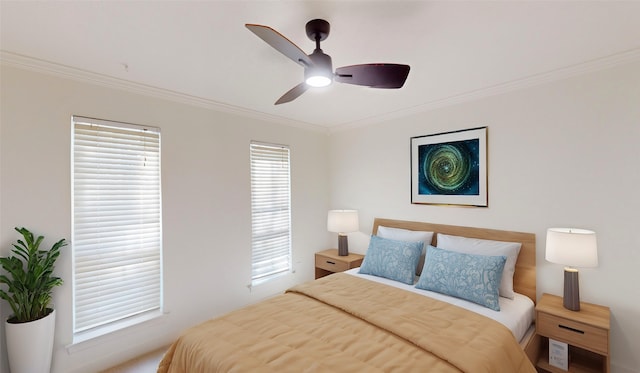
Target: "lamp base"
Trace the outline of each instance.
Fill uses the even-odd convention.
[[[349,255],[348,248],[348,239],[347,235],[343,235],[339,234],[338,237],[338,255],[341,256],[347,256]]]
[[[564,287],[563,306],[567,309],[574,311],[580,311],[579,285],[578,270],[571,268],[564,268]]]

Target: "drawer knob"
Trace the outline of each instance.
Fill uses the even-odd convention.
[[[574,328],[560,324],[559,323],[558,327],[563,329],[571,331],[577,333],[582,334],[586,333],[584,331]]]
[[[332,261],[328,261],[327,259],[326,263],[330,264],[335,265],[336,263]]]

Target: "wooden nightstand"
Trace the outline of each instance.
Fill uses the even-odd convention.
[[[566,372],[549,364],[548,353],[548,338],[569,344],[569,372],[610,372],[610,360],[609,342],[610,324],[610,311],[608,307],[581,302],[579,311],[572,311],[564,308],[562,298],[548,294],[543,294],[536,307],[536,332],[542,337],[541,356],[537,363],[537,367],[545,371],[556,372]]]
[[[352,268],[360,267],[365,255],[350,253],[346,256],[338,256],[338,249],[328,249],[315,254],[315,278],[317,279],[333,273],[345,271]]]

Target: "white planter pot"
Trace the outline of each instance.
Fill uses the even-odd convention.
[[[6,344],[10,369],[11,373],[46,373],[50,372],[55,328],[55,310],[43,318],[32,322],[16,324],[5,322]]]

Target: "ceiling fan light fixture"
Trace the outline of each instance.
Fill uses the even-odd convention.
[[[325,87],[331,84],[334,77],[331,56],[324,54],[318,47],[309,57],[313,63],[313,65],[306,68],[305,71],[305,82],[312,87]]]
[[[305,81],[309,86],[314,87],[325,87],[331,84],[332,83],[332,79],[324,75],[312,75],[307,77]]]

